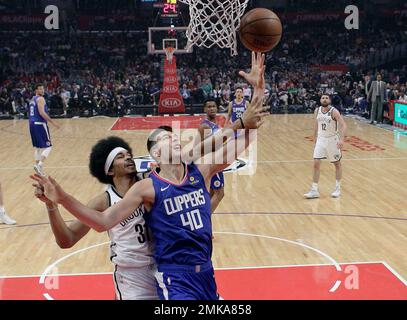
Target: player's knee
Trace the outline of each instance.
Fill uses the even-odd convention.
[[[320,165],[321,161],[319,160],[314,160],[314,167],[315,169],[319,169],[320,167]]]
[[[52,149],[52,147],[49,147],[47,148],[43,151],[41,155],[42,157],[47,158],[49,155]]]
[[[42,149],[40,149],[36,148],[34,152],[34,157],[36,161],[40,161],[41,159],[41,153]]]

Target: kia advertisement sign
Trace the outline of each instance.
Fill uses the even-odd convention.
[[[178,80],[176,76],[168,76],[170,77],[165,77],[165,81],[169,83],[176,83]]]
[[[166,58],[164,64],[164,79],[163,88],[160,95],[159,107],[158,110],[160,114],[167,113],[173,114],[174,113],[181,113],[185,112],[185,106],[182,98],[179,92],[179,85],[177,75],[176,62],[176,58],[173,56],[171,64]]]
[[[180,99],[176,98],[167,98],[163,99],[162,103],[165,108],[177,108],[181,106],[182,105],[182,101]]]
[[[170,74],[168,75],[172,74],[176,74],[176,69],[171,68],[167,70],[167,74]]]
[[[169,86],[165,86],[163,89],[163,92],[166,93],[176,93],[178,91],[178,87],[175,85],[167,85]]]

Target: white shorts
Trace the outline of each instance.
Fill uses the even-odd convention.
[[[156,281],[154,273],[155,265],[153,265],[137,268],[136,267],[130,268],[126,268],[116,265],[113,277],[116,294],[116,300],[159,300],[157,292]]]
[[[313,159],[327,159],[331,162],[336,162],[341,160],[342,156],[341,151],[338,147],[337,145],[339,141],[339,137],[337,136],[327,138],[323,137],[318,137],[317,140],[314,151]]]

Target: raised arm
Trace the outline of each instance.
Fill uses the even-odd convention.
[[[242,72],[238,73],[247,80],[254,88],[253,100],[251,105],[249,105],[243,116],[247,113],[251,113],[254,109],[258,113],[258,117],[256,120],[256,126],[253,128],[247,128],[244,125],[244,129],[253,129],[251,130],[245,130],[245,134],[239,135],[237,139],[230,140],[219,150],[215,156],[215,163],[210,165],[201,165],[200,168],[201,172],[205,175],[206,173],[211,176],[217,172],[221,171],[230,165],[255,139],[257,132],[257,128],[261,126],[264,121],[263,118],[268,115],[269,115],[268,108],[263,106],[265,83],[264,73],[265,69],[264,62],[265,56],[258,53],[252,53],[252,68],[249,74]],[[217,161],[219,159],[222,161]]]
[[[231,125],[220,130],[210,138],[204,140],[185,155],[184,159],[188,162],[196,161],[207,154],[218,151],[213,149],[214,144],[216,147],[216,141],[220,141],[225,142],[229,137],[233,137],[235,132],[240,129],[256,129],[260,127],[263,122],[263,118],[269,114],[268,107],[263,107],[262,103],[264,96],[265,85],[264,76],[265,69],[264,62],[265,56],[259,53],[252,52],[252,68],[250,73],[248,74],[242,71],[239,72],[240,76],[244,77],[254,88],[253,101],[259,99],[258,103],[253,103],[247,107],[246,111],[243,113],[242,118],[237,120]],[[218,143],[219,146],[222,145]]]
[[[226,124],[229,124],[230,120],[231,122],[232,112],[232,102],[229,102],[228,107],[228,111]]]
[[[261,118],[270,113],[264,112],[266,108],[260,107],[251,107],[246,110],[241,119],[236,120],[232,125],[224,128],[218,131],[213,135],[195,145],[192,149],[183,155],[184,162],[193,162],[207,155],[208,154],[216,151],[216,146],[222,146],[218,141],[225,142],[229,138],[233,137],[236,131],[240,129],[258,128],[262,123]]]
[[[52,231],[59,247],[64,249],[73,247],[80,240],[89,232],[90,228],[80,221],[76,220],[68,224],[65,222],[59,210],[58,204],[55,203],[50,200],[44,195],[44,191],[39,184],[34,184],[35,190],[34,195],[45,204],[47,211]],[[88,204],[89,207],[98,211],[104,211],[108,206],[107,194],[104,193],[91,200]]]
[[[72,196],[65,192],[59,184],[52,177],[44,177],[37,175],[36,174],[30,177],[44,187],[45,196],[55,203],[59,203],[69,212],[82,222],[95,230],[99,232],[107,231],[129,216],[144,202],[153,202],[155,195],[151,179],[146,179],[138,182],[129,190],[121,201],[108,208],[102,212],[95,210],[84,205]]]
[[[241,153],[243,153],[256,138],[257,136],[257,129],[248,129],[250,130],[245,130],[235,139],[231,139],[219,150],[217,150],[214,156],[215,160],[213,164],[209,165],[204,165],[200,166],[201,171],[204,175],[206,170],[208,173],[208,177],[211,177],[218,172],[221,172],[234,162]],[[263,97],[257,96],[252,102],[253,107],[262,107]]]

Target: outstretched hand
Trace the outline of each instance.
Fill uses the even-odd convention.
[[[45,196],[44,191],[44,187],[42,186],[38,183],[35,183],[31,185],[35,188],[34,192],[34,196],[38,198],[38,199],[46,204],[52,204],[53,202]]]
[[[269,110],[269,106],[263,106],[263,98],[260,96],[255,96],[251,103],[251,105],[247,108],[242,117],[242,119],[244,123],[246,129],[258,129],[264,122],[264,117],[269,116],[270,114]]]
[[[244,124],[245,128],[250,129],[257,129],[262,125],[264,121],[264,117],[270,115],[269,111],[269,107],[263,106],[264,95],[265,87],[265,55],[260,53],[252,52],[252,64],[250,73],[246,73],[242,71],[239,72],[240,77],[241,76],[254,87],[253,99],[250,106],[246,110],[242,117]]]
[[[242,77],[256,89],[256,88],[263,89],[264,91],[265,86],[265,82],[264,78],[265,68],[264,61],[265,63],[265,55],[260,53],[254,52],[252,52],[252,58],[251,69],[250,73],[247,73],[243,71],[239,71],[239,75]]]
[[[51,177],[50,176],[46,177],[37,174],[33,175],[30,175],[30,178],[37,182],[37,184],[33,184],[34,187],[40,188],[41,192],[43,189],[43,193],[41,197],[45,196],[48,200],[53,202],[56,203],[60,203],[65,199],[67,195],[66,193],[58,183]],[[39,199],[45,202],[45,198]]]

